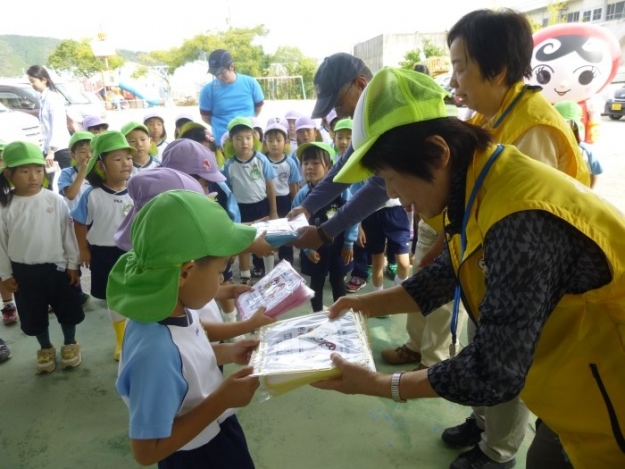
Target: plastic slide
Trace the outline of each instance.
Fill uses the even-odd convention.
[[[139,99],[140,99],[147,103],[148,107],[157,106],[162,105],[162,99],[159,97],[150,97],[146,95],[146,94],[135,87],[126,82],[120,81],[117,85],[123,90],[133,94]]]

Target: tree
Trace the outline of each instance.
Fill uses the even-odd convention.
[[[266,75],[275,75],[274,69],[276,64],[280,64],[285,70],[287,76],[301,76],[304,84],[305,96],[308,98],[314,96],[314,88],[313,81],[314,75],[318,66],[315,60],[303,55],[299,48],[288,46],[283,46],[278,48],[274,54],[269,57],[268,61],[272,71],[266,69]],[[283,96],[292,99],[303,99],[304,97],[301,92],[301,88],[297,88],[289,91],[289,96]],[[283,97],[277,94],[275,98],[279,99]],[[270,94],[264,93],[268,96]]]
[[[91,47],[89,39],[82,39],[81,41],[71,40],[63,40],[50,55],[47,61],[47,65],[51,68],[57,71],[67,71],[75,77],[88,78],[105,69],[106,65],[101,59],[95,56]],[[108,68],[113,69],[118,68],[123,65],[124,59],[116,55],[108,58]]]
[[[213,34],[197,35],[190,39],[185,40],[181,46],[164,51],[156,51],[140,56],[145,65],[166,65],[170,74],[174,73],[176,69],[188,63],[199,59],[207,60],[211,51],[221,48],[229,51],[232,55],[238,72],[254,76],[261,76],[268,63],[262,47],[252,43],[257,39],[266,36],[268,32],[262,24],[252,28],[231,28],[226,31]]]
[[[426,58],[433,57],[443,57],[448,55],[445,49],[437,45],[429,38],[425,38],[422,42],[423,51],[419,48],[408,51],[404,56],[404,60],[399,63],[400,68],[412,70],[416,64],[423,61],[423,54]]]

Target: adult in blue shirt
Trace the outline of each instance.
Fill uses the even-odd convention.
[[[200,92],[199,101],[200,114],[204,122],[212,126],[213,133],[217,142],[221,141],[222,135],[226,132],[228,123],[236,117],[247,117],[258,116],[264,103],[264,95],[258,82],[252,77],[235,72],[235,67],[233,59],[230,53],[223,49],[217,49],[210,54],[208,62],[209,66],[208,72],[212,74],[216,79],[204,86]]]

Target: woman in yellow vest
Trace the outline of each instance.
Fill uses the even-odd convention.
[[[497,405],[520,395],[532,412],[557,434],[574,468],[625,468],[625,267],[625,220],[622,214],[577,180],[521,154],[515,147],[495,144],[487,130],[447,117],[440,88],[428,77],[409,71],[385,68],[374,77],[358,102],[354,116],[353,155],[335,178],[344,183],[357,182],[375,173],[384,179],[390,197],[399,197],[403,205],[413,204],[428,218],[444,213],[447,248],[442,256],[401,286],[356,297],[343,297],[330,308],[331,318],[351,307],[372,317],[406,311],[425,314],[451,299],[461,300],[477,325],[474,341],[454,357],[425,370],[384,375],[350,363],[335,354],[332,359],[343,374],[340,379],[315,383],[320,388],[392,398],[398,402],[421,397],[441,397],[463,405]],[[545,461],[536,461],[537,467],[552,467]]]
[[[471,12],[462,17],[450,30],[447,39],[453,71],[450,83],[456,94],[475,113],[469,122],[488,130],[497,142],[514,145],[523,153],[571,176],[588,185],[590,178],[575,138],[551,104],[544,98],[540,88],[527,86],[523,78],[531,76],[531,62],[533,43],[531,26],[525,16],[510,10],[492,10],[484,9]],[[530,413],[520,398],[516,398],[497,406],[474,406],[470,417],[460,425],[445,429],[441,438],[449,445],[474,448],[459,455],[449,469],[509,469],[515,465],[515,456],[524,440]],[[415,349],[426,319],[419,315],[409,315],[406,322],[409,339],[403,346],[382,351],[383,358],[390,363],[406,362]],[[464,316],[460,314],[457,328],[449,328],[449,305],[445,316],[444,308],[427,316],[429,337],[445,338],[451,335],[452,343],[462,329]],[[419,240],[426,240],[437,232],[438,238],[434,245],[421,261],[421,265],[426,265],[438,256],[443,249],[445,236],[442,227],[442,216],[419,225]],[[467,326],[469,341],[473,340],[474,322],[468,321]]]

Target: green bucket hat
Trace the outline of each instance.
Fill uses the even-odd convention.
[[[136,149],[129,145],[124,134],[118,131],[107,131],[97,135],[94,135],[90,143],[93,155],[87,167],[87,174],[89,174],[93,169],[97,161],[101,159],[102,154],[118,150],[127,149],[133,154],[136,153]]]
[[[2,168],[13,168],[19,166],[31,164],[46,166],[46,162],[41,149],[36,145],[29,142],[15,141],[5,145],[2,151]],[[47,188],[49,184],[48,176],[45,172],[42,187]]]
[[[321,149],[325,151],[329,154],[331,160],[333,159],[336,153],[332,146],[324,142],[310,142],[299,145],[297,148],[296,153],[297,158],[301,161],[304,151],[308,148],[313,146]]]
[[[229,133],[236,126],[244,126],[248,128],[253,131],[254,127],[252,120],[250,118],[242,117],[238,117],[231,120],[228,125],[227,129]],[[230,137],[226,141],[224,145],[224,155],[228,158],[235,156],[236,152],[233,145]],[[254,136],[254,150],[258,152],[262,149],[262,144],[259,139]]]
[[[91,142],[93,140],[94,136],[91,132],[85,131],[77,131],[71,136],[68,147],[71,150],[75,144],[81,141],[87,141]]]
[[[350,118],[346,118],[340,120],[336,123],[334,128],[334,132],[336,132],[339,130],[352,130],[353,128],[353,120]]]
[[[32,164],[45,166],[46,162],[41,149],[36,145],[29,142],[15,141],[8,144],[4,147],[3,154],[4,167],[9,168],[25,165]]]
[[[125,136],[126,136],[131,132],[134,130],[140,130],[144,131],[149,137],[149,130],[146,125],[143,124],[138,122],[133,121],[124,125],[121,129],[121,133]]]
[[[248,248],[255,239],[256,229],[246,225],[233,223],[222,207],[202,194],[183,190],[173,190],[162,193],[142,207],[132,225],[131,232],[132,250],[120,257],[110,273],[107,288],[107,300],[111,308],[126,317],[141,322],[158,322],[172,314],[178,299],[179,278],[183,264],[206,256],[229,257],[238,254]]]
[[[407,70],[385,67],[376,74],[365,89],[359,99],[354,112],[352,142],[354,152],[340,171],[334,178],[335,182],[348,183],[361,182],[372,175],[359,163],[381,135],[390,130],[407,124],[448,117],[444,101],[447,92],[431,78],[423,73]]]
[[[583,142],[585,135],[585,128],[582,122],[583,111],[580,105],[572,101],[565,100],[554,104],[554,107],[563,118],[568,122],[573,122],[577,127],[579,137]]]

